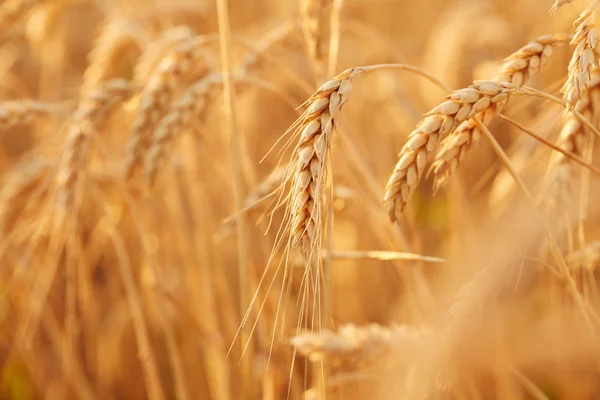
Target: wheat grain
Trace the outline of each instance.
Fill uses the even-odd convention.
[[[513,86],[514,85],[502,82],[484,81],[456,91],[447,97],[447,101],[430,110],[418,124],[399,154],[399,159],[387,183],[384,200],[387,204],[390,219],[394,221],[399,218],[420,179],[432,153],[437,147],[441,139],[452,132],[460,123],[506,100]]]
[[[600,50],[598,47],[598,35],[596,29],[600,4],[599,0],[593,0],[574,23],[577,27],[571,43],[575,48],[569,66],[568,77],[566,82],[562,89],[565,101],[572,107],[579,100],[586,90],[591,80],[591,72],[593,66],[598,66],[598,62],[600,57]]]
[[[121,79],[114,79],[100,85],[93,91],[83,97],[77,109],[70,121],[63,153],[60,161],[57,178],[59,196],[59,202],[66,205],[71,205],[73,191],[80,173],[84,171],[86,167],[91,137],[98,133],[108,115],[113,108],[127,99],[133,92],[133,86],[128,82]]]
[[[142,165],[145,154],[148,148],[151,133],[167,110],[175,91],[177,90],[191,72],[201,70],[204,74],[207,69],[207,55],[204,46],[206,39],[198,36],[194,36],[180,43],[167,53],[151,76],[141,95],[139,107],[126,148],[126,161],[125,174],[130,179]]]
[[[303,256],[309,260],[314,251],[318,251],[322,231],[323,201],[323,187],[326,176],[326,163],[332,134],[335,129],[337,117],[339,112],[348,99],[352,84],[352,79],[364,71],[359,68],[352,68],[343,72],[321,86],[317,91],[308,101],[308,108],[301,119],[298,131],[301,132],[300,140],[294,152],[293,159],[293,174],[291,178],[290,213],[292,219],[291,226],[292,246],[301,245]]]
[[[145,181],[148,186],[153,186],[169,145],[177,134],[186,128],[190,119],[202,110],[206,108],[212,90],[222,83],[222,76],[219,74],[212,74],[187,89],[184,94],[174,101],[170,107],[168,112],[162,120],[152,135],[150,140],[150,144],[144,170]]]
[[[499,82],[508,82],[521,87],[533,76],[538,73],[541,67],[545,64],[555,48],[569,39],[569,35],[560,35],[544,35],[532,41],[508,57],[504,62],[501,71],[493,80]],[[446,184],[450,176],[458,167],[466,153],[475,146],[482,134],[474,118],[463,123],[450,135],[442,142],[431,167],[434,177],[434,190],[437,190]],[[489,107],[479,116],[484,125],[488,125],[496,116],[506,104],[506,100]]]

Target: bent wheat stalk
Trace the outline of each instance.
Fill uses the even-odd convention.
[[[568,40],[570,36],[563,34],[540,36],[511,55],[505,60],[500,72],[493,80],[499,82],[509,82],[517,86],[523,86],[529,79],[540,71],[541,67],[545,64],[555,48]],[[436,191],[445,185],[450,177],[458,167],[468,151],[476,145],[481,135],[481,131],[474,119],[470,119],[462,124],[442,142],[431,167],[434,177],[434,190]],[[480,116],[482,122],[487,126],[499,114],[508,101],[508,100],[488,107]]]
[[[446,101],[429,111],[419,123],[400,152],[398,161],[387,183],[384,200],[387,204],[389,217],[393,222],[399,218],[422,176],[427,163],[441,140],[455,129],[462,122],[493,107],[498,103],[505,101],[514,86],[511,84],[502,82],[484,81],[456,91],[447,97]]]

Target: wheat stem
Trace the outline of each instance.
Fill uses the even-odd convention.
[[[235,104],[235,93],[230,60],[230,48],[231,44],[229,22],[229,12],[227,0],[216,0],[217,10],[221,59],[221,67],[223,78],[223,88],[226,113],[226,123],[230,147],[230,156],[232,161],[234,190],[234,197],[237,233],[238,270],[240,298],[239,313],[243,316],[251,302],[251,282],[248,276],[249,272],[249,266],[246,245],[245,215],[240,211],[243,207],[243,173],[241,169],[242,152],[241,145],[241,140],[237,126]],[[252,372],[253,356],[254,349],[250,342],[250,334],[247,327],[243,326],[240,333],[240,342],[242,346],[246,346],[242,363],[242,391],[244,398],[253,399],[255,395]]]

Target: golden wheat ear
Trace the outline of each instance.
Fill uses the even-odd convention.
[[[384,201],[386,202],[389,216],[392,221],[399,219],[423,174],[425,168],[433,153],[442,139],[454,131],[459,124],[467,119],[485,112],[499,103],[505,102],[514,85],[501,82],[485,81],[456,91],[447,97],[447,101],[430,110],[418,124],[415,130],[409,135],[409,139],[400,152],[398,161],[390,177],[386,186]]]
[[[322,233],[323,203],[323,187],[326,176],[326,165],[332,134],[335,128],[339,112],[347,101],[352,87],[352,79],[365,71],[353,68],[345,71],[322,85],[308,101],[308,109],[301,118],[298,130],[300,134],[299,142],[294,151],[292,158],[294,164],[291,178],[291,193],[288,207],[288,211],[291,216],[291,237],[293,246],[300,246],[302,252],[306,259],[318,253]]]
[[[575,22],[576,28],[575,34],[570,44],[575,47],[569,66],[567,80],[562,89],[564,94],[564,98],[570,107],[573,107],[586,91],[591,81],[592,70],[593,66],[599,66],[600,52],[597,29],[599,15],[600,1],[593,0]]]
[[[570,39],[570,35],[562,34],[540,36],[506,58],[500,71],[492,80],[499,82],[508,82],[521,87],[542,69],[553,52],[555,48],[563,44]],[[477,143],[481,135],[481,131],[475,119],[469,119],[463,123],[442,142],[433,162],[431,168],[434,178],[434,190],[436,191],[445,185],[456,170],[465,156]],[[508,100],[489,107],[479,117],[485,125],[489,125],[507,104]]]
[[[573,160],[560,153],[555,152],[550,160],[544,184],[546,197],[564,206],[575,195],[576,175],[576,165]],[[558,147],[577,157],[583,158],[588,131],[579,118],[570,113],[563,125],[556,142]],[[580,113],[589,121],[596,123],[600,114],[600,69],[596,68],[592,71],[592,78],[587,91],[575,105],[574,110]]]
[[[193,36],[182,41],[163,56],[160,62],[150,77],[141,95],[137,112],[126,148],[125,173],[128,178],[132,178],[143,165],[146,154],[150,145],[152,133],[166,113],[175,93],[193,72],[201,76],[207,73],[210,69],[211,62],[206,47],[207,42],[213,41],[214,37]]]

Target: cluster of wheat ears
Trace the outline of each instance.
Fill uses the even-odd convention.
[[[600,179],[593,155],[600,132],[600,1],[548,0],[458,0],[454,1],[276,0],[0,0],[0,334],[0,398],[5,399],[423,399],[590,399],[600,397],[600,291],[594,276],[600,257]]]

